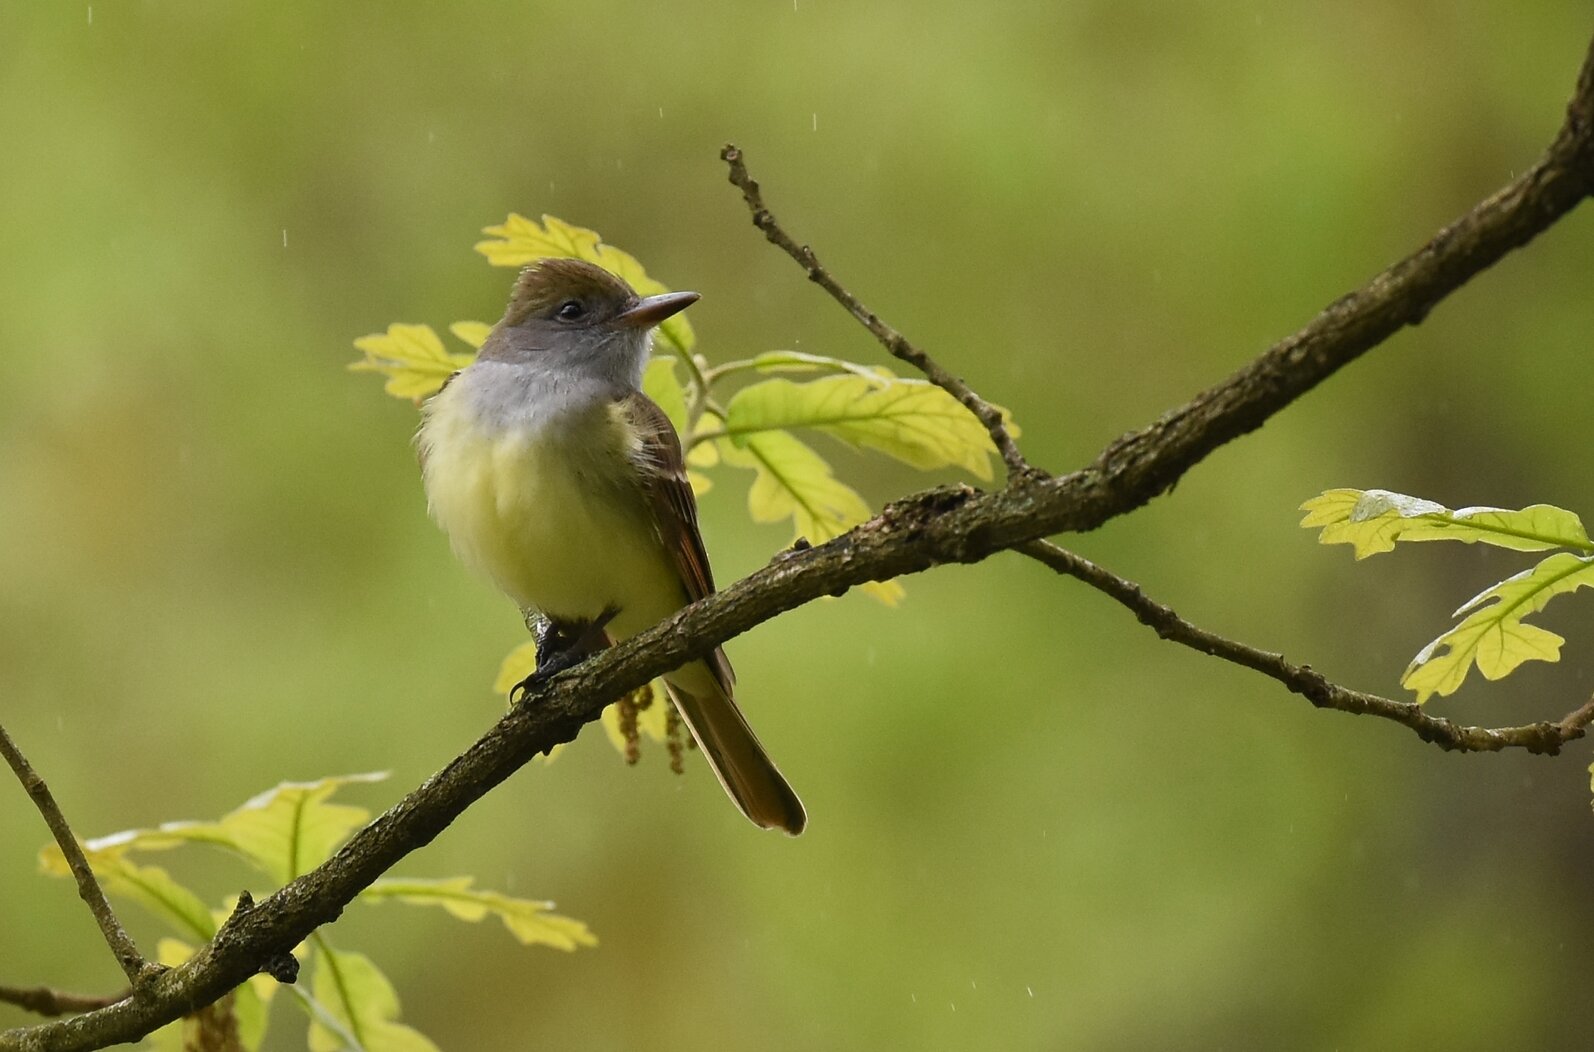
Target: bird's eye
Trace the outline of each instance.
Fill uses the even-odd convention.
[[[574,321],[583,317],[586,312],[584,305],[578,300],[569,300],[561,304],[555,315],[559,320],[568,321]]]

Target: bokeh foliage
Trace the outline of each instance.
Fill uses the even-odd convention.
[[[0,4],[0,173],[8,267],[0,304],[0,713],[86,833],[222,811],[265,785],[337,771],[391,769],[402,786],[437,768],[502,710],[485,679],[524,632],[508,604],[460,571],[427,518],[408,442],[415,414],[342,369],[350,337],[406,320],[496,317],[511,277],[469,251],[470,231],[512,211],[579,218],[638,255],[661,280],[705,293],[691,319],[720,362],[777,348],[885,365],[865,335],[756,234],[715,158],[726,138],[743,146],[774,207],[869,304],[1022,420],[1033,460],[1061,471],[1220,377],[1520,171],[1554,132],[1590,27],[1576,0],[1247,6],[1225,3],[915,4],[233,4]],[[697,1048],[705,1031],[760,1048],[1581,1047],[1587,1028],[1573,1015],[1594,948],[1585,757],[1448,757],[1387,725],[1311,711],[1265,682],[1164,645],[1110,604],[1011,558],[923,575],[897,611],[856,596],[800,610],[729,645],[750,717],[811,808],[813,827],[796,843],[748,831],[698,764],[678,779],[660,754],[627,771],[591,741],[510,781],[426,850],[410,872],[477,874],[481,885],[555,900],[602,935],[602,948],[573,955],[524,952],[491,929],[417,911],[352,910],[327,937],[371,955],[404,994],[404,1019],[448,1048]],[[1372,482],[1450,506],[1580,505],[1586,472],[1573,453],[1591,368],[1590,214],[1584,209],[1135,516],[1074,542],[1196,621],[1386,694],[1468,582],[1508,576],[1522,556],[1477,545],[1417,545],[1376,573],[1324,555],[1290,512],[1304,494]],[[20,791],[0,798],[0,937],[6,980],[105,990],[119,979],[75,895],[33,869],[41,828]],[[1568,653],[1430,703],[1469,723],[1559,717],[1594,681]],[[705,535],[721,579],[743,575],[790,539],[790,527],[750,525],[739,488],[719,484],[702,496]],[[842,477],[875,507],[920,478],[817,437]],[[1541,616],[1568,640],[1588,639],[1594,619],[1569,599]],[[228,860],[195,882],[241,882]]]

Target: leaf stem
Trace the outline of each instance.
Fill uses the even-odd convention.
[[[671,341],[667,341],[672,353],[685,364],[693,389],[693,396],[690,407],[690,415],[695,417],[709,398],[711,381],[706,377],[693,354]]]
[[[728,375],[732,375],[738,372],[748,371],[756,368],[755,359],[740,359],[722,363],[717,366],[712,366],[704,372],[705,381],[711,384]]]
[[[821,372],[857,375],[878,384],[883,384],[891,378],[889,373],[883,375],[870,367],[842,359],[791,350],[765,352],[753,358],[734,360],[709,369],[706,374],[710,385],[726,375],[753,370],[765,372]],[[897,378],[896,382],[907,382]]]
[[[701,443],[730,436],[732,432],[727,427],[718,427],[696,432],[688,439],[687,449],[691,450]]]
[[[1560,547],[1575,549],[1588,554],[1594,554],[1594,543],[1586,539],[1582,541],[1496,525],[1486,524],[1456,518],[1456,512],[1447,509],[1445,513],[1433,512],[1414,517],[1415,520],[1426,520],[1437,526],[1448,527],[1519,538],[1541,543],[1551,548]],[[1465,540],[1459,537],[1452,539]]]
[[[310,1004],[314,1005],[321,1017],[318,1021],[324,1022],[329,1018],[335,1022],[329,1027],[355,1052],[362,1052],[365,1048],[364,1035],[360,1033],[357,1015],[346,979],[325,936],[318,931],[311,934],[309,938],[319,957],[316,967],[328,969],[344,1009],[344,1017],[347,1021],[347,1027],[339,1025],[342,1021],[311,995],[308,999]]]
[[[284,987],[295,996],[306,1013],[312,1020],[333,1033],[344,1045],[346,1049],[360,1049],[360,1043],[348,1029],[323,1005],[311,994],[303,989],[298,983]]]

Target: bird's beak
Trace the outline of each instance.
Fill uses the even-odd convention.
[[[697,301],[701,297],[697,292],[684,291],[661,294],[642,298],[637,304],[616,317],[615,322],[622,327],[645,328],[654,326],[674,315]]]

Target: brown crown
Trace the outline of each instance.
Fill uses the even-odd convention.
[[[521,271],[511,295],[505,318],[508,324],[516,324],[530,314],[551,308],[571,298],[623,303],[635,297],[635,293],[626,282],[603,268],[583,260],[567,258],[549,258],[532,263]]]

